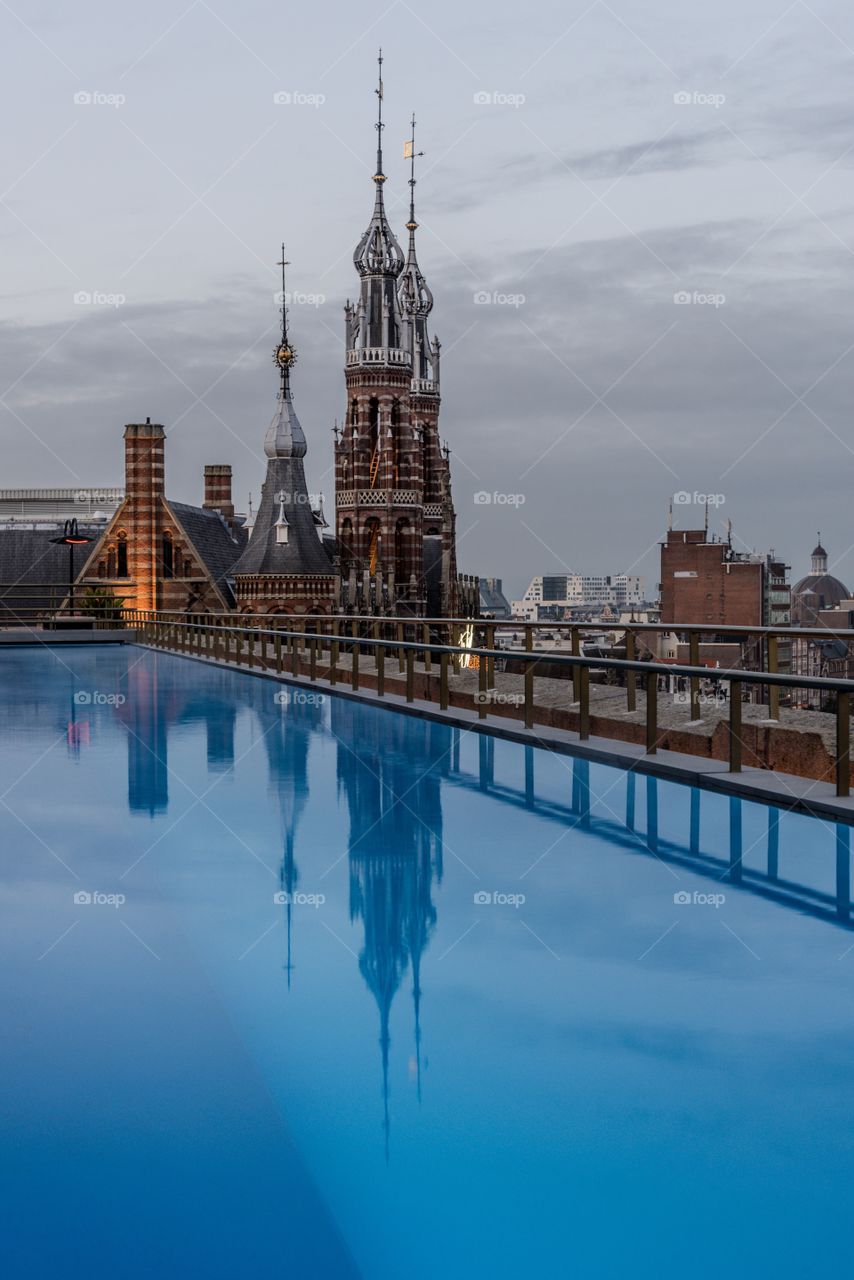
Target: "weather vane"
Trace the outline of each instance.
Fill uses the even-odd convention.
[[[278,264],[282,271],[281,310],[282,320],[281,342],[274,348],[273,359],[282,372],[283,383],[285,382],[287,371],[295,364],[297,357],[296,349],[288,342],[287,329],[286,267],[291,264],[284,258],[285,246],[282,242],[282,256]]]

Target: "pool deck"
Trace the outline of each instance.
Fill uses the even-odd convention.
[[[135,630],[122,628],[112,629],[96,629],[90,628],[53,630],[18,626],[13,628],[0,628],[0,645],[26,645],[39,644],[49,646],[65,644],[123,644],[136,643],[137,635]]]
[[[593,736],[582,742],[576,732],[539,724],[533,730],[504,716],[479,717],[478,712],[458,707],[441,710],[435,703],[417,699],[409,703],[403,695],[388,690],[382,699],[371,688],[354,691],[345,685],[318,677],[315,681],[265,669],[255,669],[202,655],[171,653],[176,656],[332,696],[351,699],[383,709],[414,715],[466,730],[638,772],[679,781],[689,785],[750,800],[771,803],[790,811],[854,824],[854,796],[837,797],[834,782],[819,781],[766,769],[744,767],[740,773],[731,773],[723,761],[661,749],[649,756],[640,745]],[[164,652],[153,646],[139,644],[156,652]],[[123,632],[122,638],[130,638],[131,633]]]

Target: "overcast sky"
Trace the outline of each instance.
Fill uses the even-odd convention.
[[[436,298],[431,327],[443,343],[441,431],[451,446],[461,570],[500,577],[516,596],[535,572],[642,572],[653,587],[671,494],[690,495],[674,512],[683,528],[703,523],[698,495],[719,495],[709,525],[721,533],[730,518],[738,547],[777,550],[801,576],[819,528],[837,574],[853,588],[854,174],[854,9],[841,2],[622,0],[486,5],[483,1],[285,6],[249,0],[58,4],[1,3],[3,135],[0,211],[3,253],[0,413],[4,486],[120,484],[123,424],[150,416],[167,427],[167,488],[174,499],[200,502],[203,463],[232,462],[239,510],[264,479],[262,440],[274,406],[278,243],[285,239],[294,292],[295,401],[309,441],[309,483],[332,499],[331,426],[344,409],[342,303],[357,290],[351,255],[372,210],[376,47],[384,45],[387,202],[401,240],[407,195],[403,144],[412,110],[419,119],[419,259]]]

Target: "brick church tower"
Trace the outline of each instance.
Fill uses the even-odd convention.
[[[380,51],[374,212],[353,256],[360,286],[357,301],[345,305],[347,407],[343,425],[335,434],[336,530],[342,586],[342,608],[347,612],[453,616],[468,610],[457,579],[454,510],[452,502],[448,450],[441,447],[438,428],[440,401],[440,342],[428,335],[427,323],[434,301],[417,261],[415,239],[415,119],[405,153],[411,161],[408,253],[405,257],[388,221],[384,206],[382,55]]]

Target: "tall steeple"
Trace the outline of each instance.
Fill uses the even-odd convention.
[[[354,264],[361,279],[360,296],[354,308],[347,307],[348,348],[397,348],[400,344],[400,317],[395,284],[404,264],[403,252],[389,224],[384,205],[383,186],[386,180],[383,170],[382,133],[385,126],[382,117],[383,100],[382,53],[380,48],[378,60],[377,115],[377,146],[376,169],[372,179],[375,185],[375,201],[371,219],[354,252]]]
[[[283,457],[304,457],[307,450],[306,440],[293,406],[290,384],[290,371],[298,356],[288,340],[288,327],[286,281],[286,270],[285,247],[283,242],[281,259],[278,264],[281,268],[282,289],[281,294],[281,339],[274,350],[273,358],[280,371],[280,385],[276,412],[267,431],[264,447],[266,455],[270,458]]]
[[[233,569],[239,603],[268,611],[273,604],[293,610],[301,600],[306,610],[328,609],[334,584],[334,570],[326,548],[318,537],[305,478],[304,461],[307,451],[306,438],[294,408],[290,382],[290,372],[296,361],[296,352],[289,339],[286,285],[286,262],[283,243],[280,265],[282,273],[281,335],[272,355],[280,374],[276,411],[265,435],[264,450],[268,460],[261,500],[246,548]]]
[[[415,235],[418,225],[415,215],[415,159],[424,152],[416,152],[415,135],[416,120],[414,112],[411,121],[411,139],[405,144],[404,157],[410,159],[410,197],[409,218],[406,225],[409,235],[407,256],[398,286],[398,297],[412,362],[412,378],[426,380],[433,378],[432,350],[427,331],[427,317],[433,308],[433,296],[425,281],[417,260]]]

